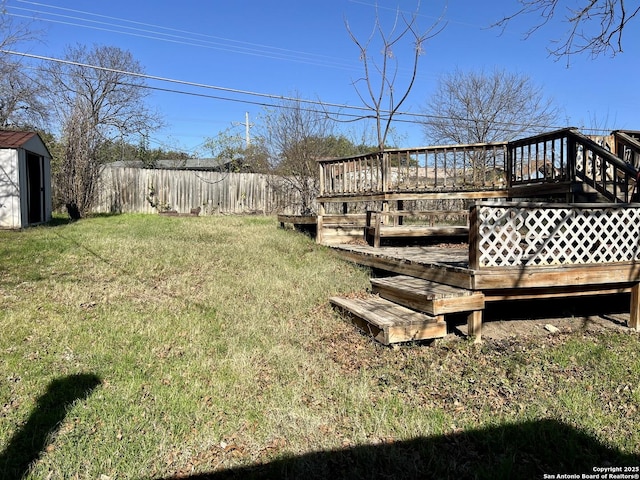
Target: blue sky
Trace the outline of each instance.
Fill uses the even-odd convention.
[[[110,44],[130,51],[149,75],[222,88],[229,91],[149,80],[151,86],[188,92],[194,95],[154,91],[149,101],[164,117],[167,127],[152,135],[152,144],[199,154],[204,140],[230,128],[243,136],[246,111],[251,122],[258,122],[266,104],[277,102],[267,96],[232,93],[236,90],[278,96],[294,96],[341,105],[362,106],[352,83],[363,74],[357,51],[346,30],[345,20],[359,40],[369,36],[375,17],[374,0],[183,0],[175,3],[156,0],[111,0],[107,2],[89,2],[85,0],[6,0],[7,11],[18,18],[33,17],[44,33],[42,42],[23,47],[29,53],[59,58],[66,44]],[[456,70],[501,69],[526,75],[558,105],[563,117],[556,127],[569,126],[640,130],[640,101],[636,81],[640,73],[640,19],[625,30],[625,52],[614,57],[573,56],[569,63],[552,59],[547,52],[550,40],[560,37],[568,26],[555,21],[524,41],[523,34],[535,19],[526,16],[512,23],[505,32],[487,27],[518,8],[518,1],[482,2],[475,0],[422,0],[417,23],[424,32],[439,18],[444,29],[426,43],[417,82],[402,110],[419,114],[435,87],[438,76]],[[425,145],[421,126],[403,122],[396,124],[394,142],[401,147]],[[384,28],[389,31],[397,9],[412,13],[418,4],[414,0],[379,1],[378,12]],[[396,51],[400,63],[399,88],[403,87],[409,63],[403,61],[407,48]],[[362,122],[345,125],[346,133],[359,138],[367,127]]]

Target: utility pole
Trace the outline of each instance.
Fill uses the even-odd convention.
[[[250,145],[251,141],[250,140],[250,127],[255,126],[249,122],[249,113],[245,111],[245,120],[244,124],[245,128],[245,148],[248,149]],[[233,122],[234,125],[242,125],[242,123],[240,122]]]
[[[249,135],[249,129],[252,125],[249,125],[249,112],[244,112],[244,125],[246,140],[246,145],[247,149],[251,143],[251,138]]]

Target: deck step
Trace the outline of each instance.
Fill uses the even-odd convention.
[[[406,342],[444,337],[447,333],[447,326],[443,315],[433,316],[415,311],[374,295],[370,295],[365,298],[354,298],[334,297],[330,298],[330,303],[339,310],[348,315],[351,321],[362,330],[369,334],[381,343],[388,345],[394,343]]]
[[[404,275],[399,275],[383,278],[371,278],[372,291],[386,299],[412,309],[434,316],[451,313],[483,310],[485,302],[483,293],[433,282],[422,279]]]

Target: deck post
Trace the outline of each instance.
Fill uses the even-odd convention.
[[[481,342],[482,328],[482,324],[483,310],[476,310],[470,312],[467,318],[467,324],[468,336],[474,338],[474,343],[478,343]]]
[[[640,332],[640,283],[635,283],[632,287],[631,292],[630,315],[628,327]]]
[[[325,168],[323,163],[319,162],[318,161],[319,173],[319,195],[324,195],[325,193]]]
[[[479,205],[476,204],[471,207],[469,215],[469,264],[470,268],[475,270],[480,268],[479,237],[478,213]]]
[[[318,206],[318,210],[316,224],[316,243],[321,244],[323,243],[323,217],[325,214],[325,207],[324,202],[319,202]]]

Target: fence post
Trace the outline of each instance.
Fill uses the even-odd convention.
[[[387,152],[382,152],[382,192],[388,192],[389,174],[390,174],[389,167],[389,156]]]
[[[572,137],[571,133],[567,133],[567,171],[568,179],[573,181],[576,177],[577,161],[577,155],[576,140]],[[583,152],[583,157],[585,156],[586,152]],[[584,162],[583,167],[584,169]]]

